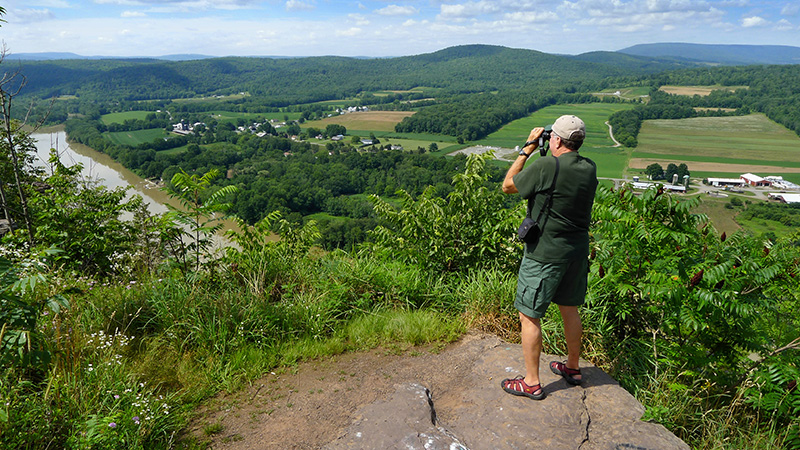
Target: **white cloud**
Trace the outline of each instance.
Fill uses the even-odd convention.
[[[350,37],[355,36],[361,33],[363,29],[356,27],[352,27],[346,30],[338,30],[335,32],[336,36],[345,36]]]
[[[380,15],[389,16],[412,15],[417,14],[419,10],[411,6],[400,6],[392,4],[380,9],[376,10],[375,12]]]
[[[455,18],[461,19],[468,18],[478,17],[499,12],[503,9],[501,3],[485,1],[481,0],[476,2],[472,1],[460,4],[442,4],[440,7],[440,13],[439,17],[444,19]]]
[[[781,15],[788,16],[793,16],[797,15],[800,10],[800,4],[794,3],[789,3],[784,6],[781,11]]]
[[[107,4],[125,6],[154,6],[152,10],[177,11],[184,11],[188,9],[195,10],[211,10],[215,9],[232,10],[246,9],[258,5],[259,0],[91,0],[95,3],[100,4]]]
[[[743,27],[747,28],[756,27],[760,27],[769,24],[767,20],[759,16],[753,16],[751,17],[747,17],[742,19],[741,23]]]
[[[547,25],[552,23],[558,19],[558,15],[552,11],[537,12],[531,11],[521,11],[504,14],[504,19],[509,22],[507,25],[513,27],[514,25],[531,24],[538,24]]]
[[[316,7],[314,5],[298,0],[288,0],[285,5],[286,11],[294,11],[303,10],[307,11],[312,10]]]
[[[146,17],[148,16],[145,13],[137,11],[125,11],[120,14],[120,17],[125,18]]]
[[[16,9],[12,11],[8,11],[8,21],[11,23],[26,23],[37,22],[54,19],[55,17],[53,13],[48,9]]]
[[[777,23],[776,29],[780,31],[785,31],[792,30],[794,27],[791,22],[785,19],[780,19]]]
[[[68,1],[60,0],[37,0],[39,1],[33,0],[35,1],[25,2],[29,6],[35,7],[56,8],[70,8],[71,6]]]
[[[370,24],[370,21],[364,16],[360,14],[356,13],[350,13],[352,14],[348,14],[348,18],[353,21],[356,25],[361,26],[366,26]]]

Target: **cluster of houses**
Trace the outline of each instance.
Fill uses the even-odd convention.
[[[205,124],[201,122],[197,122],[193,124],[186,123],[183,119],[177,123],[172,125],[174,133],[178,134],[185,135],[193,134],[195,128],[201,125],[205,126]]]
[[[191,124],[182,119],[180,122],[172,125],[173,130],[172,131],[177,134],[186,135],[194,134],[195,129],[199,126],[206,126],[206,124],[202,122],[198,122]],[[258,131],[259,127],[264,123],[254,122],[249,125],[243,126],[238,126],[236,130],[239,133],[243,133],[247,132],[255,134],[259,137],[263,137],[269,133]],[[271,120],[268,122],[273,128],[277,129],[286,126],[286,122],[282,122]]]
[[[343,114],[351,113],[356,112],[365,112],[369,111],[369,108],[365,106],[350,106],[352,107],[344,108],[337,108],[336,110],[340,115]]]

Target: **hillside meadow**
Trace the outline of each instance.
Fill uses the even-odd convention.
[[[616,147],[610,136],[608,127],[605,123],[609,116],[616,111],[632,108],[632,104],[604,103],[590,103],[588,104],[571,104],[550,106],[537,111],[527,117],[513,121],[491,134],[485,139],[477,141],[475,145],[491,147],[512,148],[525,143],[530,132],[534,127],[550,125],[560,116],[566,114],[573,114],[585,121],[587,132],[587,138],[580,152],[597,163],[598,177],[609,177],[618,178],[622,176],[627,164],[627,151],[622,147]]]
[[[744,116],[718,117],[705,117],[669,120],[648,120],[643,123],[639,136],[639,146],[633,150],[630,169],[639,170],[656,161],[663,166],[671,163],[678,164],[686,162],[694,178],[714,176],[737,177],[743,173],[750,172],[763,176],[778,175],[796,183],[800,183],[800,138],[793,132],[769,119],[762,114],[751,114]]]
[[[144,120],[148,114],[155,112],[155,111],[125,111],[121,112],[117,112],[113,113],[105,114],[101,116],[101,122],[106,125],[117,123],[121,124],[128,120]]]
[[[396,124],[400,122],[404,118],[413,115],[414,111],[365,111],[336,115],[325,119],[314,121],[308,121],[303,124],[304,127],[313,127],[323,129],[329,124],[337,124],[345,126],[348,130],[363,130],[393,132]]]
[[[664,85],[658,89],[667,93],[679,95],[694,96],[694,95],[705,96],[710,95],[711,92],[717,90],[721,90],[733,92],[742,89],[748,89],[748,86],[724,86],[720,85],[706,86],[688,86]]]
[[[104,134],[106,138],[115,144],[120,145],[136,146],[145,143],[149,143],[156,139],[167,137],[167,132],[161,128],[155,128],[153,129],[148,129],[132,131],[110,132]]]

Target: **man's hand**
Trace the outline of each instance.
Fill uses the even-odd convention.
[[[532,142],[532,141],[536,142],[524,147],[522,150],[529,156],[530,156],[537,146],[539,138],[542,134],[545,129],[542,127],[537,127],[532,129],[526,142]],[[534,147],[529,151],[525,150],[530,147]]]
[[[531,155],[538,145],[538,140],[545,128],[541,127],[537,127],[530,131],[528,141],[533,142],[522,149],[525,155],[520,154],[520,155],[514,162],[506,174],[502,187],[502,192],[509,194],[518,192],[512,177],[521,172],[527,159]],[[531,150],[525,150],[529,148]]]

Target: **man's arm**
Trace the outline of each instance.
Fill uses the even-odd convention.
[[[514,176],[521,172],[524,167],[525,163],[530,155],[536,148],[536,144],[530,144],[522,149],[527,155],[519,155],[507,172],[502,187],[502,191],[507,194],[512,194],[518,192],[513,180]],[[545,129],[541,127],[537,127],[532,130],[527,141],[536,141]]]

